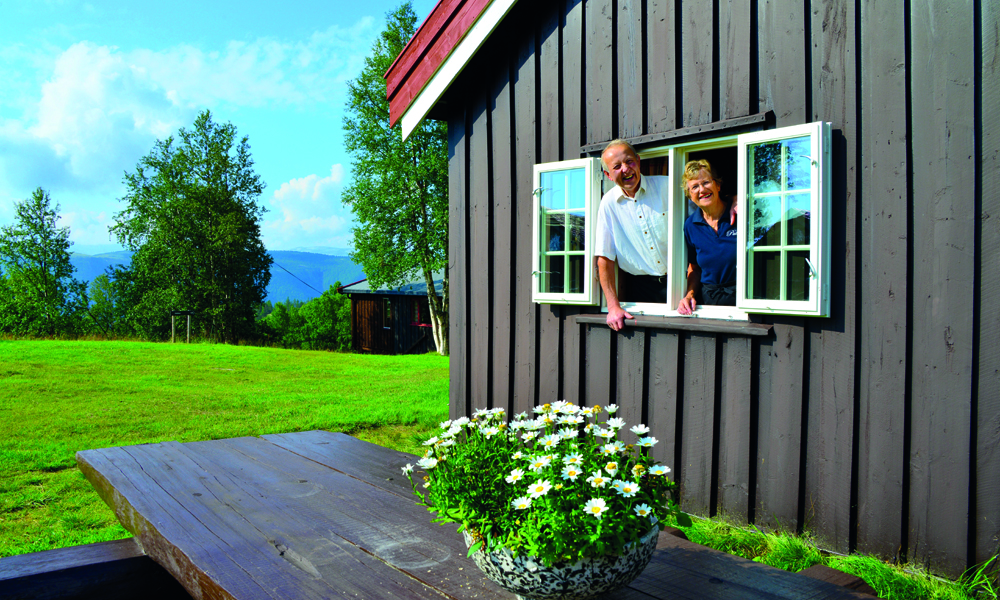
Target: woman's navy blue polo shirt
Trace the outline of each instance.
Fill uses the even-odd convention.
[[[685,220],[684,235],[688,253],[689,262],[696,256],[697,264],[701,269],[701,283],[713,285],[733,285],[736,280],[736,264],[737,230],[735,225],[730,225],[727,218],[731,207],[727,204],[717,231],[712,228],[704,219],[700,208]]]

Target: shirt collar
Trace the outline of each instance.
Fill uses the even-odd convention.
[[[704,218],[702,211],[697,206],[695,211],[691,217],[693,223],[708,225]],[[724,215],[728,215],[731,209],[731,202],[722,201],[725,207]],[[720,230],[723,223],[729,228],[729,219],[722,218],[720,222]]]
[[[633,200],[638,198],[641,194],[645,193],[647,180],[646,176],[640,175],[640,180],[639,187],[636,192],[635,198],[630,198],[626,195],[621,187],[617,185],[615,186],[619,194],[616,200],[620,201],[625,200]]]

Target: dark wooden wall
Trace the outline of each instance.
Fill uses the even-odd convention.
[[[425,353],[436,349],[430,327],[420,327],[413,324],[417,319],[417,314],[414,308],[414,300],[420,303],[420,309],[422,316],[428,314],[428,302],[426,298],[404,295],[352,294],[352,350],[356,352],[379,354]],[[385,298],[390,300],[392,313],[391,327],[387,329],[384,325]]]
[[[483,405],[518,411],[561,398],[589,405],[618,402],[627,421],[646,421],[661,442],[656,450],[682,483],[684,507],[697,514],[724,514],[761,525],[810,532],[828,549],[901,556],[952,575],[997,553],[1000,526],[1000,165],[997,5],[968,0],[883,2],[840,0],[674,2],[670,0],[558,0],[518,3],[445,97],[450,139],[451,251],[451,413],[458,416]],[[765,339],[658,329],[627,329],[619,335],[602,325],[578,324],[573,315],[594,310],[530,302],[531,165],[581,156],[581,145],[693,126],[773,110],[777,127],[823,120],[833,123],[832,318],[773,317],[773,334]]]

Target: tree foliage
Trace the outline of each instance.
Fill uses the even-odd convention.
[[[116,215],[116,223],[111,229],[121,244],[134,252],[130,265],[117,267],[112,277],[119,292],[117,301],[126,308],[126,320],[136,334],[153,339],[163,339],[170,333],[170,310],[189,310],[197,312],[191,323],[209,338],[229,343],[254,336],[254,313],[265,297],[272,262],[260,238],[260,224],[265,209],[256,203],[265,186],[254,170],[247,136],[237,141],[237,130],[231,123],[215,124],[209,111],[199,114],[191,130],[179,129],[177,136],[157,141],[152,151],[140,160],[134,172],[125,174],[125,209]]]
[[[349,84],[348,116],[344,120],[347,150],[353,154],[351,183],[341,197],[351,208],[360,224],[354,230],[354,251],[350,258],[362,266],[373,288],[400,285],[419,271],[426,281],[436,346],[441,354],[447,354],[448,277],[447,272],[448,241],[447,132],[445,123],[427,120],[403,141],[400,127],[389,127],[389,108],[383,76],[415,32],[416,16],[409,2],[387,15],[387,25],[376,41],[359,77]],[[440,297],[434,293],[433,273],[444,270],[444,294]]]
[[[278,302],[271,306],[266,316],[262,317],[265,332],[271,342],[286,348],[318,350],[349,350],[351,345],[351,307],[350,298],[335,291],[342,285],[338,281],[320,296],[305,303],[294,301]]]
[[[74,268],[70,261],[70,228],[57,226],[59,205],[52,206],[49,193],[38,187],[29,199],[15,204],[15,219],[13,224],[0,229],[0,330],[18,335],[47,336],[71,335],[83,332],[87,328],[86,316],[87,302],[86,285],[73,277]]]

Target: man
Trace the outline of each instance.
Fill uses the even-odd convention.
[[[617,186],[603,195],[598,212],[596,236],[596,250],[599,280],[608,305],[607,324],[615,331],[622,330],[625,320],[634,318],[621,307],[615,283],[615,260],[619,268],[619,279],[629,302],[667,302],[667,264],[668,240],[667,221],[669,176],[641,176],[639,169],[640,160],[634,148],[626,141],[619,139],[610,142],[602,153],[603,172]]]

